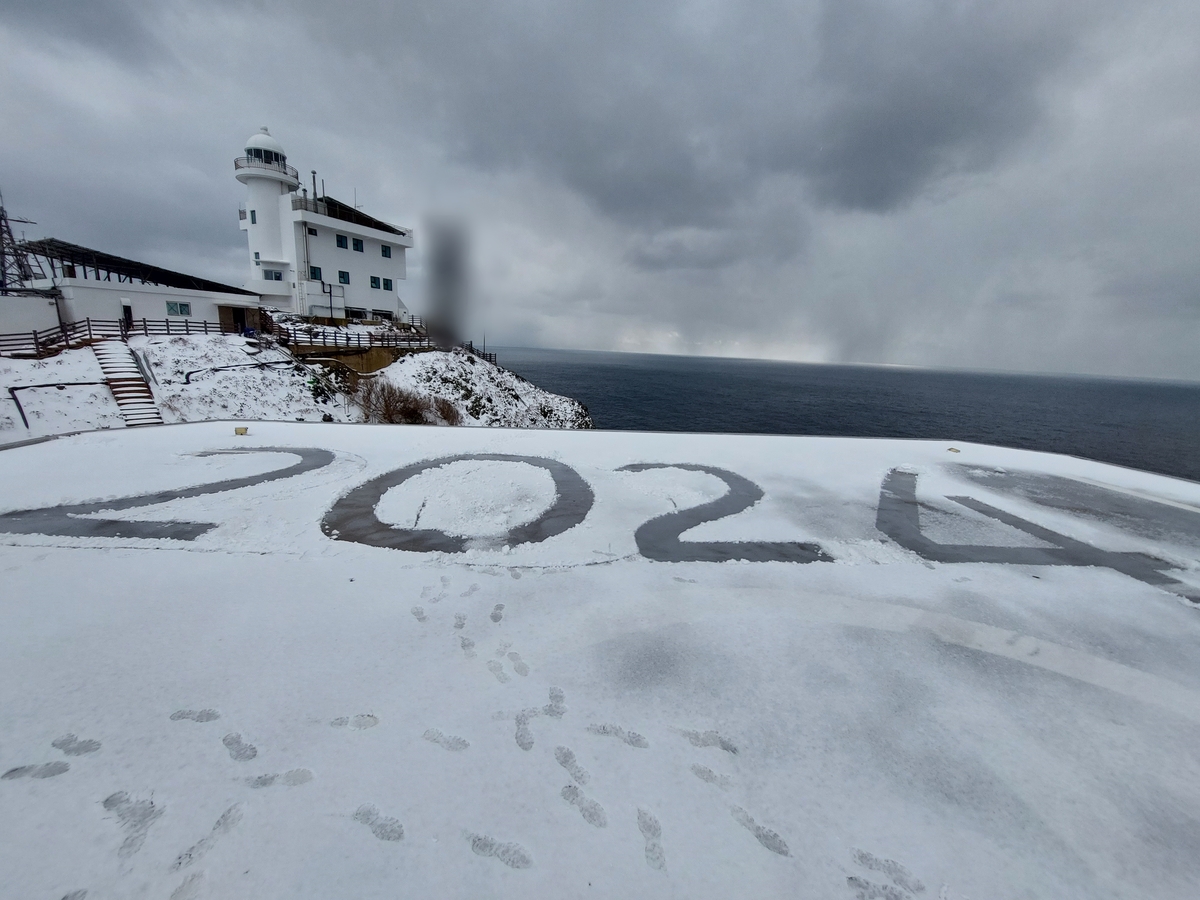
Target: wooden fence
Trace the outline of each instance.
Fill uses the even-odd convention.
[[[109,337],[126,338],[131,335],[162,335],[219,334],[224,331],[219,323],[192,320],[187,318],[154,320],[144,318],[128,322],[123,319],[89,319],[44,330],[12,334],[0,334],[0,355],[33,355],[39,358]],[[347,331],[319,326],[295,326],[274,324],[265,314],[262,318],[263,331],[269,333],[282,345],[316,346],[364,350],[379,347],[405,349],[431,349],[436,346],[414,319],[407,331]],[[495,365],[497,355],[477,350],[470,341],[461,345],[462,349]]]
[[[112,337],[124,338],[131,334],[155,335],[172,334],[219,334],[222,329],[218,323],[181,319],[150,320],[145,318],[128,323],[123,319],[88,319],[47,329],[11,334],[0,334],[0,355],[31,354],[40,358],[67,348],[81,346],[100,339]]]
[[[367,350],[377,347],[404,349],[434,349],[437,345],[422,331],[360,331],[350,332],[318,326],[291,326],[275,325],[272,334],[282,345],[311,346]],[[496,354],[475,349],[471,341],[459,345],[460,348],[495,365],[497,359]]]

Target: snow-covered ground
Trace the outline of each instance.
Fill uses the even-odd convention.
[[[344,395],[320,398],[313,391],[313,369],[295,364],[289,355],[275,347],[260,351],[256,343],[235,335],[132,336],[128,344],[147,364],[152,377],[150,386],[164,421],[173,423],[235,418],[259,421],[363,421],[363,412]],[[579,402],[540,389],[514,374],[458,349],[452,352],[429,351],[405,357],[376,376],[427,398],[442,397],[459,409],[463,425],[553,428],[589,428],[592,422]],[[34,388],[16,391],[30,424],[26,429],[8,388],[36,384],[104,381],[92,350],[82,347],[41,361],[0,358],[0,396],[5,407],[0,414],[0,444],[66,432],[126,426],[109,389],[103,385]]]
[[[104,376],[94,354],[87,349],[69,351],[44,360],[0,358],[0,444],[50,435],[90,429],[124,427],[125,423],[109,388],[104,383]],[[28,429],[21,417],[22,408],[28,423]],[[10,388],[16,388],[16,401]]]
[[[445,398],[457,407],[466,425],[545,428],[592,428],[592,423],[585,407],[576,400],[542,390],[514,373],[489,363],[464,350],[449,352],[434,351],[409,355],[383,370],[383,376],[397,386],[418,394]]]
[[[216,419],[285,420],[321,421],[324,415],[331,415],[335,421],[354,421],[358,416],[354,408],[339,400],[321,403],[316,400],[310,385],[312,373],[308,368],[295,364],[289,355],[276,349],[259,350],[255,343],[237,335],[197,335],[189,336],[130,337],[130,347],[148,362],[154,381],[152,388],[165,422],[192,422]]]
[[[825,898],[1192,897],[1200,881],[1200,612],[1184,596],[1200,589],[1200,485],[1063,457],[971,445],[875,440],[251,423],[246,437],[217,422],[92,433],[0,451],[0,610],[0,868],[6,897],[176,897],[820,897]]]

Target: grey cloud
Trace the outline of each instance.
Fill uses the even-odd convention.
[[[158,11],[152,0],[6,0],[0,13],[0,20],[33,34],[40,38],[64,39],[78,44],[92,47],[115,58],[133,62],[143,62],[151,58],[161,59],[166,51],[150,25]]]
[[[193,3],[32,4],[0,9],[0,41],[29,64],[0,66],[0,114],[23,125],[0,143],[0,176],[9,206],[41,222],[45,233],[239,284],[245,243],[235,219],[242,193],[229,164],[247,133],[269,124],[302,172],[316,167],[336,197],[357,191],[368,212],[412,226],[448,198],[476,217],[497,319],[488,340],[852,361],[1199,376],[1195,210],[1200,200],[1193,173],[1200,104],[1187,88],[1200,77],[1191,50],[1200,31],[1200,8],[1181,0],[1149,5],[913,0],[649,4],[624,0],[585,6],[548,0],[371,2],[197,0]],[[420,229],[404,300],[420,293]]]
[[[984,170],[1035,127],[1041,111],[1040,87],[1073,54],[1094,23],[1103,20],[1101,5],[1077,14],[1078,3],[1003,3],[933,0],[892,3],[838,0],[798,7],[792,4],[653,4],[616,0],[601,6],[590,5],[451,3],[339,7],[333,16],[327,4],[306,6],[316,34],[333,31],[386,68],[412,78],[418,105],[438,120],[451,146],[474,165],[529,166],[551,173],[620,222],[662,228],[719,226],[742,196],[773,172],[808,180],[819,203],[884,212],[905,203],[947,174]]]
[[[883,212],[910,200],[931,182],[948,174],[985,169],[1034,127],[1041,111],[1039,88],[1048,76],[1069,60],[1091,23],[1060,5],[1043,3],[962,3],[955,0],[886,4],[857,0],[839,0],[823,5],[820,29],[821,60],[816,73],[820,86],[820,108],[811,124],[813,139],[800,145],[793,164],[812,179],[818,199],[834,205]]]
[[[1126,313],[1191,320],[1200,319],[1200,262],[1193,258],[1185,264],[1152,271],[1126,271],[1105,283],[1100,290],[1100,295],[1109,299]]]

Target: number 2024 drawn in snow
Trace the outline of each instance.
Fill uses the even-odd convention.
[[[924,535],[920,523],[915,474],[892,469],[881,486],[876,525],[887,537],[927,560],[944,563],[989,563],[1019,565],[1095,566],[1109,568],[1200,603],[1196,590],[1164,573],[1171,564],[1143,553],[1110,551],[1090,546],[969,497],[949,497],[952,501],[1039,539],[1047,547],[1019,547],[941,544]],[[433,529],[405,528],[382,523],[374,510],[386,492],[421,473],[463,461],[498,461],[522,463],[546,470],[553,479],[557,498],[536,520],[510,529],[501,541],[511,546],[544,541],[583,523],[595,500],[588,483],[570,466],[552,459],[504,454],[462,454],[415,463],[378,476],[339,498],[321,521],[322,531],[333,539],[414,552],[464,552],[470,539]],[[96,518],[97,514],[147,507],[182,499],[230,491],[297,476],[329,465],[335,458],[331,451],[319,448],[265,447],[201,452],[197,456],[283,452],[300,458],[295,464],[258,475],[123,498],[10,512],[0,515],[0,533],[37,534],[58,536],[193,540],[217,527],[216,523],[177,521],[136,521]],[[755,505],[765,494],[755,483],[719,467],[688,463],[641,463],[621,467],[617,471],[639,472],[670,468],[711,474],[725,483],[728,491],[717,500],[654,518],[637,527],[634,540],[642,556],[661,562],[716,562],[732,560],[804,563],[833,560],[816,542],[681,542],[680,535],[695,526],[732,516]]]

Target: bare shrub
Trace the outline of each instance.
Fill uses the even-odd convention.
[[[362,379],[355,398],[363,410],[365,422],[391,424],[425,424],[433,421],[433,406],[430,400],[398,387],[385,379]]]
[[[462,421],[462,417],[460,412],[456,406],[449,400],[443,397],[437,397],[433,399],[433,409],[440,418],[446,425],[455,426],[460,425]]]

